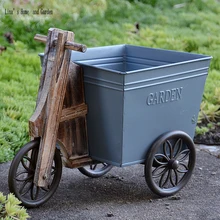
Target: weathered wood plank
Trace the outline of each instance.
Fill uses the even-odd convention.
[[[70,159],[70,167],[68,168],[75,168],[82,167],[88,165],[92,163],[92,159],[90,157],[86,156],[85,157],[77,158],[77,157],[72,159],[71,161]]]
[[[52,46],[53,42],[54,39],[58,37],[58,32],[52,30],[55,30],[51,27],[48,31],[48,40],[45,48],[43,65],[42,68],[42,72],[40,82],[37,99],[35,112],[34,113],[29,120],[29,132],[31,137],[33,138],[42,136],[43,133],[45,113],[45,107],[51,82],[52,77],[52,73],[51,69],[53,68],[54,60],[55,58],[56,48]]]
[[[34,182],[39,186],[44,187],[48,185],[50,180],[52,163],[55,151],[55,147],[57,139],[57,134],[62,111],[63,103],[66,89],[71,51],[65,49],[64,45],[66,41],[73,41],[74,36],[72,32],[67,32],[54,29],[53,32],[58,32],[58,36],[56,48],[56,53],[55,58],[56,62],[53,63],[53,67],[51,71],[51,86],[49,86],[49,90],[47,98],[47,103],[45,113],[46,113],[44,130],[41,138],[39,154],[37,164]],[[53,37],[52,41],[55,39]]]
[[[58,139],[65,147],[65,155],[63,155],[67,161],[72,156],[78,156],[87,155],[88,153],[87,135],[86,130],[86,126],[85,119],[84,117],[80,117],[72,120],[61,122],[59,126]]]
[[[86,52],[87,48],[85,45],[74,42],[68,41],[66,42],[65,43],[65,48],[68,49],[69,49],[82,52]],[[36,40],[40,42],[46,43],[47,41],[47,36],[38,34],[36,34],[34,38]],[[57,44],[56,39],[54,42],[55,46]]]
[[[42,72],[39,89],[36,109],[29,121],[30,134],[32,138],[41,137],[40,146],[34,181],[38,186],[44,187],[48,185],[48,181],[50,178],[53,159],[57,140],[62,144],[63,158],[68,167],[79,167],[91,163],[92,160],[88,156],[87,130],[86,121],[87,106],[85,104],[83,77],[82,68],[70,61],[71,52],[67,48],[84,51],[82,44],[70,43],[74,37],[74,33],[51,28],[48,32],[48,36],[37,35],[36,39],[46,43]]]
[[[85,45],[76,43],[75,42],[71,42],[67,41],[65,44],[65,48],[77,51],[86,52],[87,48]]]
[[[65,145],[65,161],[68,160],[70,156],[74,156],[79,157],[83,155],[87,155],[88,154],[87,131],[86,118],[84,114],[83,116],[65,121],[61,122],[59,127],[58,136],[59,141]],[[69,69],[68,82],[66,90],[66,93],[63,106],[62,115],[65,115],[65,111],[69,108],[73,108],[77,106],[81,106],[85,105],[84,89],[82,68],[79,66],[71,62]]]
[[[88,154],[84,154],[86,155],[78,156],[70,156],[69,159],[71,160],[75,160],[86,159],[84,158],[89,159],[91,160],[91,159]]]
[[[87,109],[88,111],[87,105],[83,104],[77,106],[75,106],[68,108],[62,110],[62,112],[60,122],[66,121],[72,119],[74,119],[78,117],[85,116],[87,113]]]
[[[44,43],[48,42],[47,41],[47,36],[39,34],[36,34],[34,38],[34,40]]]

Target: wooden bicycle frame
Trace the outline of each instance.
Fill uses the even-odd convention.
[[[58,143],[61,151],[63,162],[65,166],[71,168],[84,166],[91,163],[92,161],[88,154],[86,122],[87,107],[84,96],[83,75],[81,67],[75,64],[70,61],[71,55],[71,50],[76,50],[82,52],[86,50],[85,46],[80,44],[74,43],[74,32],[64,31],[59,29],[51,28],[48,32],[48,36],[36,35],[34,39],[46,43],[40,83],[36,107],[35,111],[29,121],[29,128],[31,139],[40,138],[40,145],[34,180],[34,181],[37,186],[44,187],[48,186],[51,174],[51,170],[57,142]]]

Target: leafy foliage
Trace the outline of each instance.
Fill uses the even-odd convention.
[[[197,126],[196,129],[196,134],[199,135],[203,135],[210,130],[209,129],[209,128],[203,126],[201,127]]]
[[[75,41],[86,44],[89,47],[120,44],[131,44],[197,53],[205,54],[213,56],[206,84],[203,102],[201,109],[204,114],[200,113],[199,122],[206,120],[206,116],[209,120],[218,121],[220,100],[220,28],[219,30],[220,21],[219,17],[220,11],[220,2],[215,0],[184,0],[180,1],[172,0],[99,0],[64,1],[60,0],[55,1],[51,0],[45,1],[28,1],[20,0],[20,5],[16,5],[11,1],[4,1],[0,2],[0,28],[0,45],[7,46],[7,50],[0,55],[0,86],[1,90],[0,101],[0,163],[11,159],[20,147],[28,141],[28,120],[34,110],[40,74],[40,62],[37,53],[44,51],[44,45],[32,39],[36,33],[47,35],[47,32],[50,27],[55,27],[75,32]],[[4,8],[14,8],[19,11],[22,8],[28,9],[32,12],[35,9],[49,8],[53,10],[53,15],[33,15],[33,13],[27,16],[14,14],[15,15],[4,15]],[[7,44],[3,34],[10,31],[14,36],[15,41],[14,45]],[[140,29],[136,31],[134,23],[139,23]]]
[[[3,220],[3,219],[8,220],[18,219],[21,220],[25,220],[28,218],[30,218],[31,217],[27,214],[26,209],[20,206],[21,202],[12,194],[9,194],[7,197],[5,196],[0,192],[0,219]]]
[[[39,79],[40,67],[40,62],[37,58],[36,54],[28,54],[27,51],[20,50],[20,45],[17,49],[17,41],[14,49],[9,50],[1,55],[0,65],[3,70],[0,74],[0,88],[4,88],[4,90],[1,90],[0,103],[0,163],[11,160],[16,152],[19,150],[24,143],[28,141],[28,121],[34,109]]]

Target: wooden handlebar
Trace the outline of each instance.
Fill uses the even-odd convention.
[[[81,44],[73,42],[67,41],[65,44],[65,48],[68,49],[70,49],[75,51],[84,52],[82,53],[86,52],[87,48],[86,45]],[[34,38],[34,40],[45,43],[47,42],[47,36],[39,34],[36,34]],[[54,42],[55,44],[56,46],[56,41]]]

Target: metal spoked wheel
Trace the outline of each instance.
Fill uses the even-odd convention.
[[[160,196],[169,196],[174,194],[184,187],[187,183],[191,176],[194,168],[196,155],[194,145],[190,137],[185,133],[181,131],[174,131],[165,134],[158,139],[153,145],[150,149],[148,155],[146,159],[145,168],[145,178],[148,185],[151,190],[156,194]]]
[[[102,176],[111,170],[113,166],[109,164],[103,163],[99,163],[95,164],[91,164],[91,165],[79,168],[78,169],[81,173],[89,177],[93,178],[97,178]]]
[[[47,188],[43,187],[39,187],[34,184],[34,177],[36,166],[40,140],[38,139],[28,143],[22,147],[14,158],[12,162],[10,167],[8,179],[9,187],[10,192],[14,193],[17,198],[21,201],[23,205],[30,208],[32,207],[36,207],[44,203],[53,195],[57,188],[59,184],[61,178],[62,172],[62,164],[61,157],[59,152],[60,151],[56,149],[52,167],[50,183]]]

